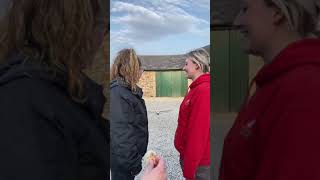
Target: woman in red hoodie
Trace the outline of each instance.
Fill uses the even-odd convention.
[[[219,179],[224,180],[320,180],[320,145],[319,141],[320,136],[320,40],[315,35],[319,14],[319,0],[244,0],[244,7],[234,22],[246,38],[246,49],[248,53],[262,57],[266,65],[259,71],[253,82],[257,87],[255,92],[244,104],[233,126],[225,139]]]
[[[203,49],[197,49],[187,54],[186,62],[183,70],[187,73],[187,78],[193,80],[188,93],[181,104],[179,114],[178,125],[175,136],[174,144],[180,155],[180,161],[184,177],[188,180],[210,180],[210,90],[209,57],[208,53]]]

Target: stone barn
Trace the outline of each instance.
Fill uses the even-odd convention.
[[[167,55],[165,56],[140,56],[142,63],[142,65],[145,71],[140,79],[139,86],[143,89],[145,97],[183,97],[187,91],[188,82],[182,69],[185,61],[185,55]]]
[[[152,55],[143,55],[139,56],[142,62],[142,65],[145,71],[142,76],[140,80],[139,85],[143,89],[145,97],[183,97],[186,93],[191,82],[187,80],[185,73],[182,69],[185,63],[186,56],[183,54],[179,55],[164,55],[160,56],[160,55],[156,56]],[[210,47],[206,45],[205,49],[210,53]]]

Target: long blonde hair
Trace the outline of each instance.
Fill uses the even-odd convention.
[[[136,53],[135,50],[130,48],[131,49],[123,49],[119,51],[115,59],[111,69],[111,80],[114,80],[119,78],[131,86],[132,93],[133,92],[135,92],[137,87],[136,83],[137,84],[139,80],[140,76],[140,72],[141,62]]]

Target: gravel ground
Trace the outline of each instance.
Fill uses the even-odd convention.
[[[180,167],[179,162],[179,155],[175,148],[173,143],[175,131],[177,126],[177,121],[179,108],[181,101],[182,103],[183,98],[145,98],[148,113],[149,127],[149,139],[148,150],[152,150],[156,152],[164,158],[166,162],[168,175],[168,180],[184,180]],[[136,177],[136,180],[140,180],[140,175]],[[145,164],[143,161],[143,167]]]
[[[167,168],[168,176],[168,180],[184,180],[180,167],[179,162],[179,155],[175,148],[173,144],[174,136],[177,125],[177,121],[179,108],[181,101],[182,103],[183,98],[145,98],[148,113],[149,127],[149,139],[148,150],[152,150],[157,152],[159,154],[165,159]],[[214,135],[212,147],[216,150],[212,150],[214,170],[213,180],[218,180],[218,169],[219,169],[222,152],[224,138],[234,121],[236,114],[216,114],[213,118],[213,137]],[[139,180],[141,175],[144,171],[142,169],[142,173],[136,177],[136,180]],[[143,161],[143,166],[147,165]]]

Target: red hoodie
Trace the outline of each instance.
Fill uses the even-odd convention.
[[[180,153],[180,157],[184,163],[184,168],[183,172],[184,176],[188,179],[194,179],[195,177],[196,168],[199,166],[210,166],[210,74],[204,74],[197,78],[190,86],[190,90],[184,99],[180,107],[178,122],[178,125],[175,136],[174,144],[176,148]]]
[[[219,179],[222,180],[320,180],[320,98],[320,39],[305,39],[291,44],[285,49],[269,64],[263,67],[254,79],[257,85],[257,91],[243,107],[239,114],[233,126],[225,139]]]

